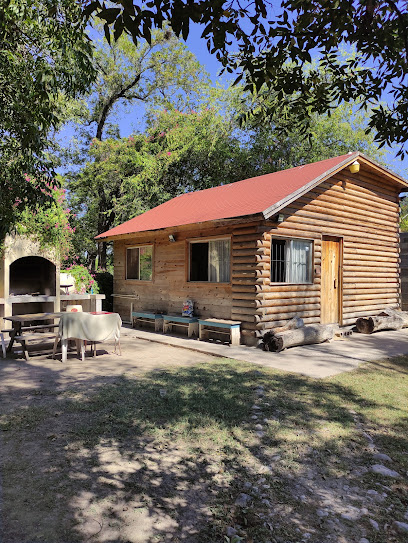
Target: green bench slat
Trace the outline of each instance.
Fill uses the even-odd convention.
[[[140,312],[135,312],[133,311],[132,313],[132,317],[139,318],[161,319],[163,319],[163,316],[165,315],[152,313]]]
[[[199,324],[207,326],[215,327],[232,329],[233,328],[238,328],[240,327],[240,323],[234,324],[228,323],[216,322],[205,320],[199,320]]]
[[[165,321],[184,323],[188,324],[189,323],[197,323],[199,318],[193,317],[174,316],[170,315],[164,315],[162,316]]]

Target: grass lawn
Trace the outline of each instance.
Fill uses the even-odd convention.
[[[371,543],[402,541],[393,521],[408,522],[408,432],[408,356],[392,360],[368,364],[355,371],[326,380],[316,380],[219,359],[204,365],[103,379],[69,388],[24,389],[10,398],[6,414],[0,416],[3,501],[2,543],[98,541],[131,543],[168,541],[197,543],[245,541],[291,543],[303,541],[353,543],[364,537]],[[400,478],[386,477],[370,472],[372,464],[383,464],[401,474]],[[391,456],[393,463],[373,459],[376,451]]]

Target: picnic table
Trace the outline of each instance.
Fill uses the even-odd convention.
[[[27,341],[34,340],[40,340],[55,339],[56,334],[50,332],[55,328],[59,326],[59,324],[49,323],[38,325],[33,323],[44,321],[59,319],[63,313],[60,312],[56,312],[52,313],[40,313],[16,315],[5,317],[3,319],[12,322],[12,329],[6,330],[10,336],[10,340],[7,349],[7,353],[11,352],[14,342],[17,341],[22,345],[24,353],[25,359],[29,361],[29,357],[27,347]],[[51,333],[48,334],[43,333],[47,331]]]

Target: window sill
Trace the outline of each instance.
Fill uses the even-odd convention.
[[[270,282],[269,285],[272,286],[278,286],[282,285],[291,286],[311,286],[315,284],[314,282],[302,283],[281,282],[280,282]]]
[[[129,279],[125,279],[125,281],[129,282],[133,282],[139,284],[152,284],[153,282],[153,280],[147,280]]]

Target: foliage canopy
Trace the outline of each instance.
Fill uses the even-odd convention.
[[[17,201],[21,206],[35,207],[37,203],[52,205],[46,184],[55,185],[53,163],[48,152],[50,148],[49,132],[58,127],[61,114],[59,98],[61,94],[73,97],[86,90],[94,75],[91,57],[92,47],[85,33],[86,23],[82,17],[79,4],[74,0],[5,0],[0,3],[0,194],[0,239],[8,230],[14,218],[13,207]]]
[[[116,1],[107,3],[97,0],[85,0],[84,16],[95,16],[104,21],[105,34],[109,41],[111,32],[115,40],[124,32],[130,33],[135,41],[142,39],[150,40],[152,28],[160,27],[168,20],[176,35],[186,39],[194,22],[203,26],[202,38],[206,40],[208,49],[220,60],[227,71],[241,73],[250,91],[257,93],[263,89],[276,94],[277,102],[256,112],[263,119],[278,111],[283,118],[291,118],[298,126],[303,135],[307,133],[311,115],[332,110],[344,101],[359,100],[361,108],[370,107],[370,120],[367,128],[376,130],[376,139],[381,145],[395,143],[400,145],[400,154],[404,155],[404,145],[408,138],[408,18],[407,3],[382,0],[282,0],[280,8],[268,0],[257,0],[244,4],[233,0],[225,1],[202,0],[198,3],[184,0]],[[318,59],[319,67],[306,69],[313,56]],[[351,53],[345,60],[340,51],[342,47]]]

